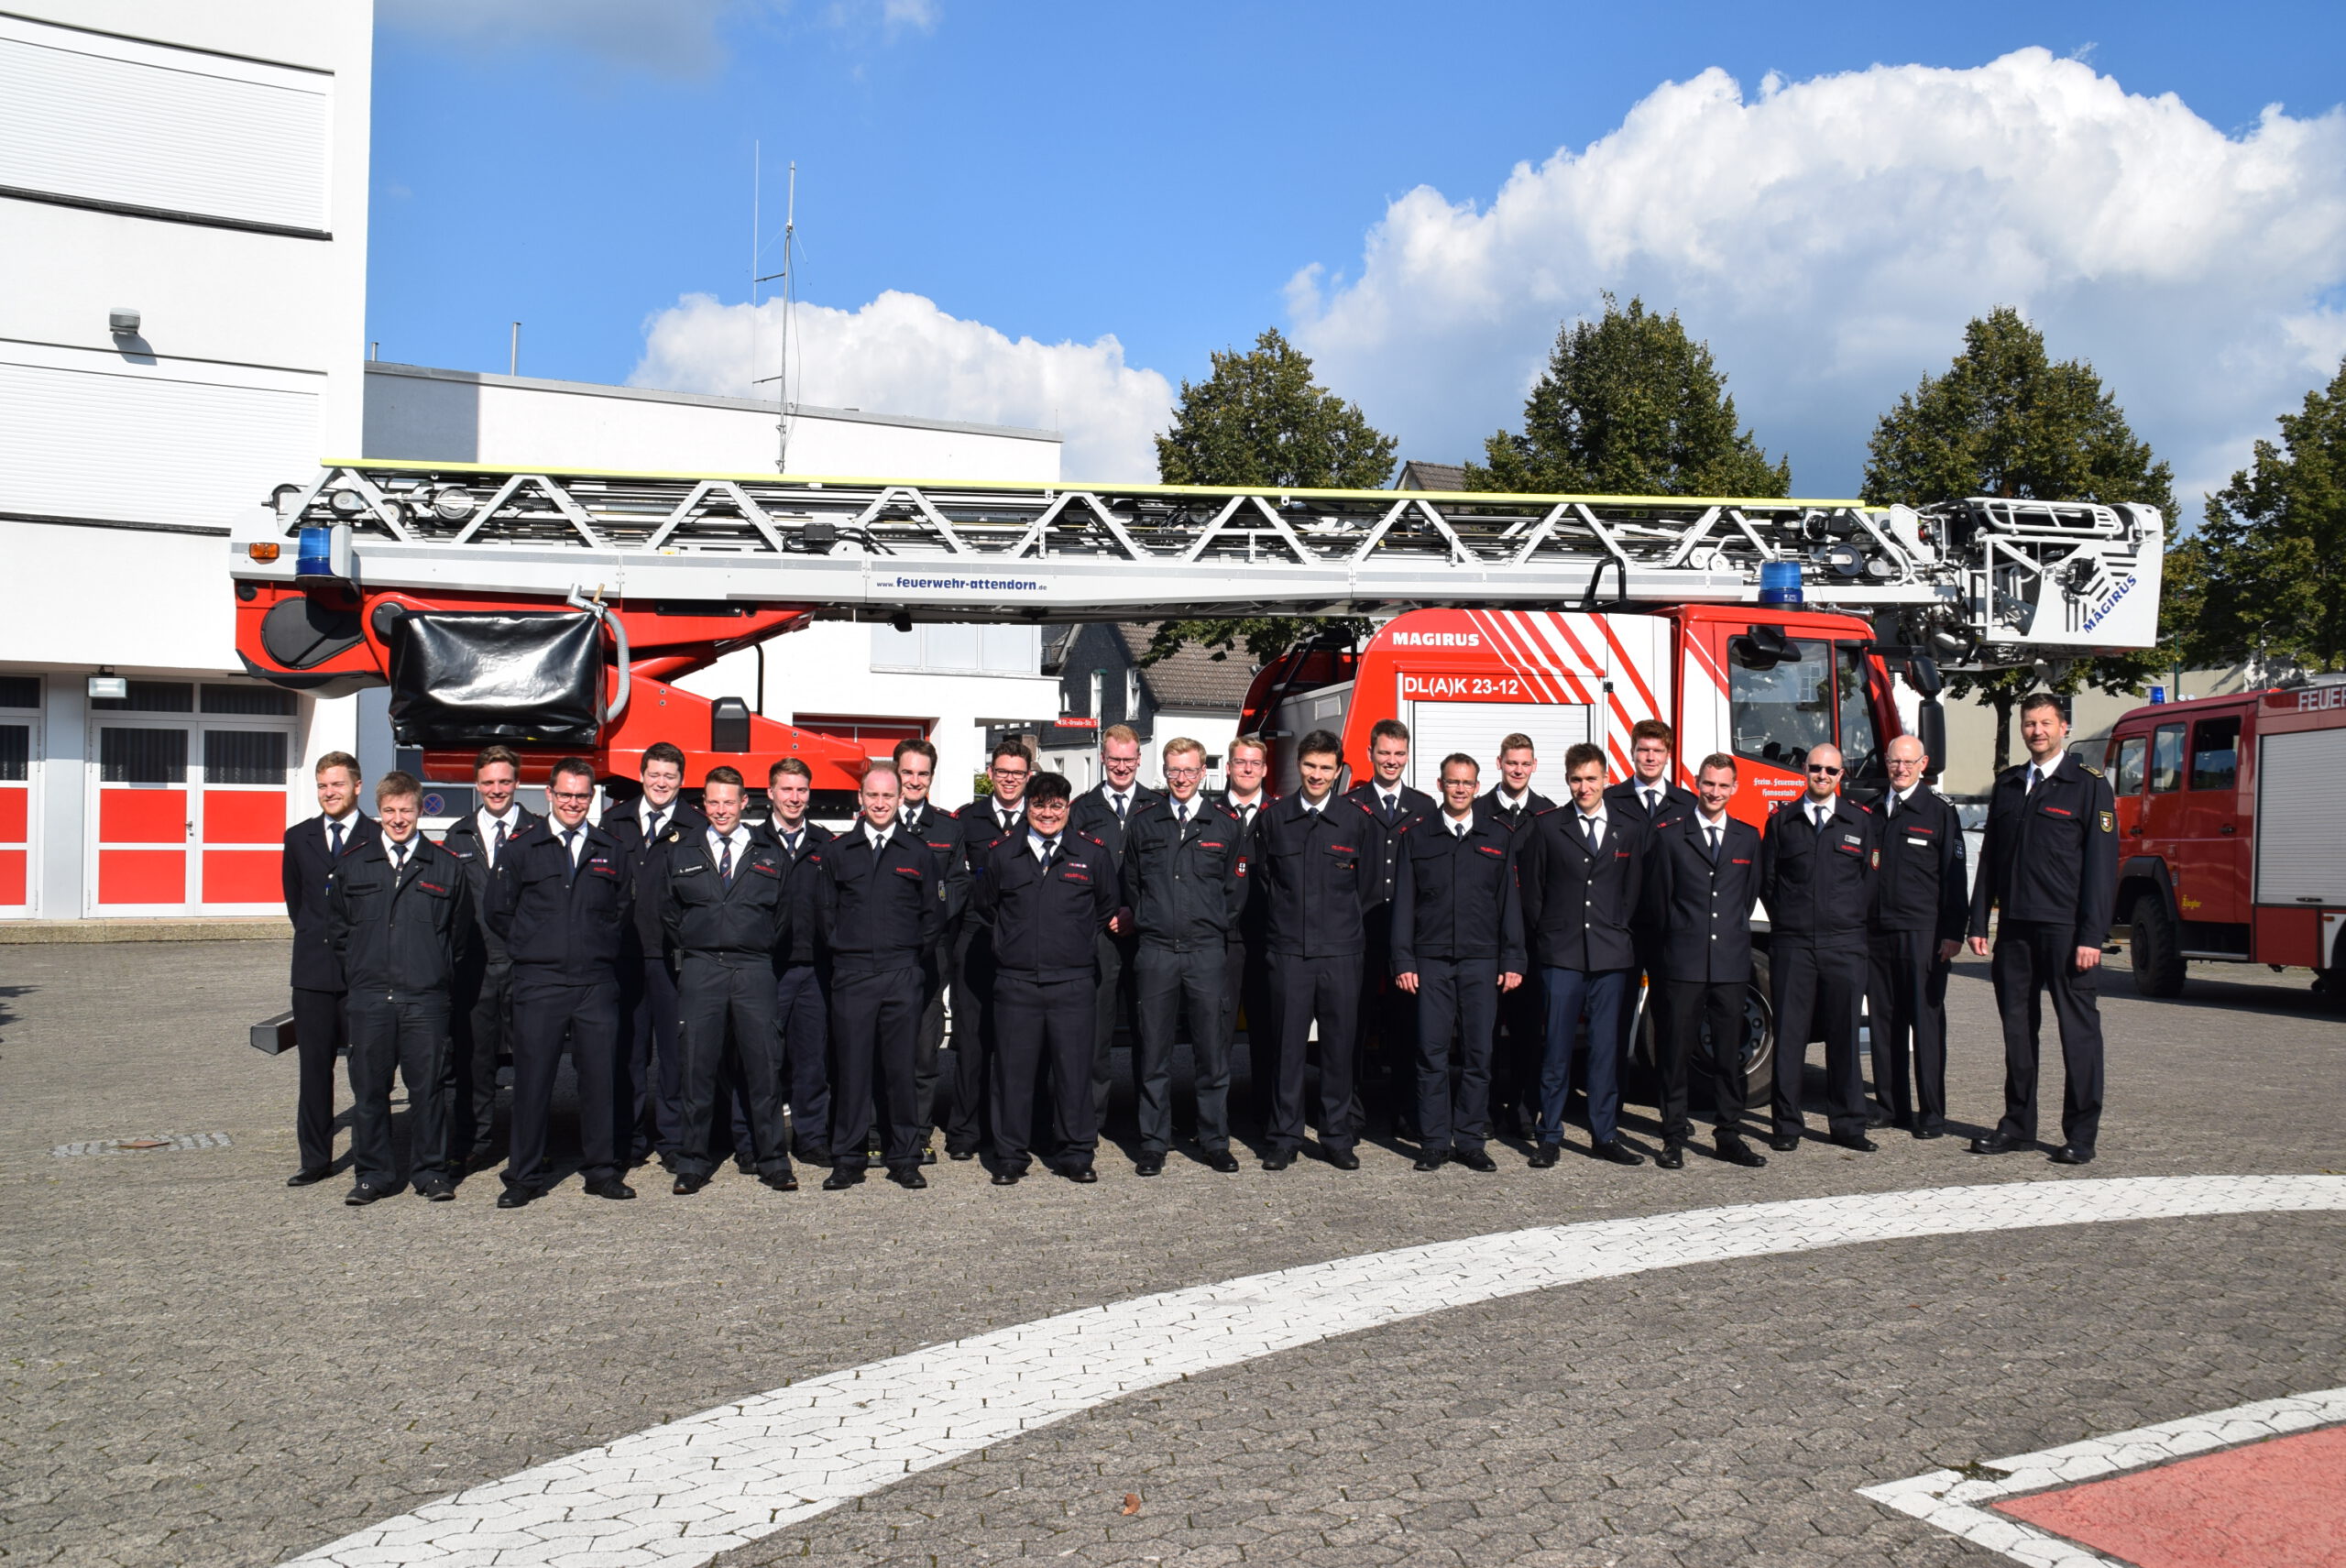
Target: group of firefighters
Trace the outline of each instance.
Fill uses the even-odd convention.
[[[935,747],[907,740],[864,774],[847,832],[813,823],[810,769],[785,757],[765,780],[770,816],[753,827],[740,773],[711,768],[696,807],[684,800],[685,755],[664,742],[643,752],[638,797],[595,814],[597,770],[580,757],[554,764],[543,817],[519,805],[520,758],[492,746],[476,761],[477,807],[434,843],[421,829],[422,785],[403,772],[379,779],[367,817],[355,758],[331,753],[315,769],[321,815],[288,830],[284,865],[301,1081],[298,1187],[331,1173],[334,1059],[347,1046],[354,1206],[412,1188],[437,1201],[494,1159],[502,1061],[513,1068],[500,1208],[528,1205],[556,1179],[547,1143],[557,1067],[567,1050],[577,1082],[579,1169],[590,1195],[629,1200],[628,1172],[656,1157],[686,1196],[733,1158],[773,1190],[796,1190],[794,1161],[828,1167],[827,1191],[859,1185],[875,1156],[901,1187],[923,1189],[937,1129],[951,1159],[986,1158],[996,1185],[1019,1182],[1037,1157],[1068,1179],[1091,1183],[1119,1031],[1132,1036],[1139,1176],[1161,1176],[1175,1142],[1175,1047],[1190,1049],[1194,1153],[1207,1168],[1231,1173],[1233,1056],[1243,1021],[1263,1168],[1286,1169],[1308,1146],[1343,1171],[1380,1098],[1416,1144],[1415,1168],[1493,1170],[1496,1137],[1519,1133],[1535,1168],[1558,1163],[1573,1090],[1583,1091],[1591,1155],[1619,1165],[1683,1166],[1699,1080],[1719,1160],[1762,1167],[1749,1132],[1754,907],[1764,905],[1774,1056],[1765,1142],[1781,1154],[1800,1146],[1806,1043],[1824,1039],[1829,1141],[1862,1152],[1883,1125],[1933,1139],[1946,1130],[1945,986],[1961,944],[1989,955],[2006,1044],[2004,1114],[1970,1149],[1985,1156],[2034,1147],[2040,998],[2052,998],[2066,1080],[2056,1162],[2093,1159],[2103,1077],[2094,982],[2110,916],[2115,837],[2109,784],[2066,748],[2066,721],[2049,696],[2023,708],[2029,761],[1997,778],[1975,890],[1955,807],[1923,782],[1930,762],[1912,736],[1889,743],[1886,793],[1864,806],[1846,797],[1843,756],[1820,745],[1801,760],[1806,788],[1755,827],[1729,814],[1739,765],[1716,753],[1679,773],[1671,728],[1648,719],[1630,733],[1631,776],[1608,786],[1602,747],[1568,750],[1562,806],[1531,788],[1540,760],[1527,736],[1502,739],[1492,788],[1467,754],[1441,759],[1437,798],[1407,785],[1410,733],[1388,719],[1370,735],[1370,776],[1345,791],[1340,739],[1316,730],[1295,743],[1296,791],[1274,795],[1259,736],[1230,743],[1223,789],[1206,791],[1207,749],[1185,738],[1163,745],[1164,790],[1140,784],[1141,740],[1122,725],[1102,735],[1102,783],[1078,792],[1014,740],[993,748],[984,793],[951,813],[933,802]],[[1621,1084],[1641,1001],[1650,1018],[1661,1147],[1641,1151],[1620,1133]],[[408,1174],[400,1173],[389,1112],[395,1076],[409,1096]],[[1872,1100],[1858,1059],[1861,1014],[1870,1015]]]

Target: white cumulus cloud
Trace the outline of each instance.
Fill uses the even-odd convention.
[[[952,316],[922,296],[890,290],[856,311],[802,303],[795,317],[792,394],[801,403],[956,421],[1051,428],[1064,433],[1062,474],[1070,479],[1152,479],[1157,470],[1152,436],[1169,422],[1175,390],[1161,373],[1126,365],[1122,345],[1112,334],[1090,343],[1045,343]],[[645,352],[629,378],[631,385],[747,397],[757,379],[775,374],[783,329],[780,302],[726,303],[695,293],[649,318]]]
[[[1599,141],[1517,167],[1487,204],[1419,187],[1388,204],[1353,276],[1306,267],[1287,289],[1298,338],[1331,383],[1424,459],[1476,458],[1490,430],[1514,424],[1562,319],[1597,312],[1605,291],[1677,311],[1716,350],[1743,417],[1771,452],[1790,453],[1800,494],[1853,494],[1872,422],[1898,393],[1947,365],[1968,320],[2000,303],[2016,306],[2045,330],[2055,356],[2090,358],[2140,431],[2173,463],[2187,512],[2346,351],[2346,111],[2295,118],[2275,105],[2237,136],[2215,128],[2176,97],[2133,95],[2085,63],[2031,48],[1970,70],[1883,66],[1789,84],[1770,74],[1751,95],[1720,70],[1658,87]]]

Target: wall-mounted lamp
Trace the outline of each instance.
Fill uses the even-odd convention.
[[[87,681],[87,696],[93,700],[123,700],[127,698],[127,679],[102,670],[100,674],[90,675]]]
[[[137,309],[117,307],[109,311],[109,331],[115,335],[134,337],[139,334],[141,328],[141,313]]]

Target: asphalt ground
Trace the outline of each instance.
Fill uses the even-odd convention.
[[[1815,1141],[1753,1173],[1695,1156],[1679,1173],[1568,1157],[1556,1170],[1415,1173],[1401,1145],[1363,1145],[1364,1168],[1218,1175],[1179,1156],[1153,1181],[1105,1151],[1096,1187],[1037,1178],[998,1190],[975,1163],[932,1167],[930,1190],[774,1193],[730,1171],[690,1199],[646,1179],[629,1205],[586,1199],[575,1179],[527,1210],[497,1212],[493,1176],[467,1181],[456,1204],[342,1205],[345,1179],[291,1191],[293,1061],[251,1051],[246,1025],[285,1004],[280,944],[0,948],[0,1249],[9,1357],[0,1403],[0,1557],[12,1563],[272,1563],[465,1487],[784,1383],[1088,1305],[1420,1242],[1710,1206],[1969,1183],[2346,1169],[2346,1025],[2292,974],[2199,969],[2183,1000],[2137,999],[2118,966],[2104,1001],[2110,1085],[2099,1162],[2084,1172],[1961,1149],[2001,1109],[2001,1053],[1983,961],[1960,963],[1950,991],[1954,1136],[1853,1155]],[[1856,1496],[1856,1486],[2346,1381],[2345,1214],[2303,1213],[2143,1222],[1886,1243],[1695,1266],[1480,1303],[1278,1354],[1124,1399],[919,1475],[730,1553],[726,1563],[1177,1563],[1674,1564],[1944,1563],[2003,1561]],[[58,1156],[75,1143],[225,1133],[229,1146]],[[1650,1144],[1650,1107],[1627,1130]]]

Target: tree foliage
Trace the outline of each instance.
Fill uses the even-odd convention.
[[[1172,428],[1157,438],[1160,479],[1167,484],[1364,489],[1382,488],[1392,469],[1398,440],[1373,427],[1356,406],[1315,383],[1310,360],[1273,328],[1259,335],[1252,351],[1211,354],[1211,373],[1202,383],[1184,382]],[[1366,621],[1303,617],[1176,620],[1159,623],[1140,662],[1152,664],[1189,641],[1202,643],[1218,661],[1242,646],[1255,663],[1266,663],[1305,638],[1325,629],[1365,630]]]
[[[2195,563],[2201,576],[2200,602],[2183,641],[2197,662],[2220,663],[2254,657],[2286,659],[2311,670],[2346,669],[2346,361],[2327,387],[2308,392],[2300,412],[2279,417],[2280,442],[2258,441],[2250,468],[2235,473],[2225,488],[2208,498]]]
[[[1485,463],[1466,466],[1469,488],[1524,492],[1773,498],[1790,494],[1789,461],[1771,462],[1738,424],[1736,408],[1706,344],[1690,338],[1675,313],[1656,315],[1634,296],[1626,310],[1608,293],[1601,319],[1569,322],[1561,326],[1547,369],[1526,400],[1521,433],[1496,432],[1485,443]]]
[[[1964,348],[1944,375],[1927,377],[1880,419],[1869,442],[1862,498],[1870,504],[1922,506],[1974,496],[2155,504],[2166,514],[2170,534],[2176,513],[2169,466],[2132,433],[2122,411],[2085,361],[2051,361],[2041,332],[2009,307],[2000,307],[1967,325]],[[2011,717],[2019,697],[2039,687],[2069,696],[2089,685],[2109,692],[2136,691],[2167,662],[2157,650],[2081,662],[2046,676],[2032,667],[1951,677],[1954,696],[1980,695],[1997,712],[1996,765],[2001,771],[2010,757]],[[2196,577],[2187,554],[2172,553],[2162,606],[2163,637],[2174,613],[2190,599]]]

